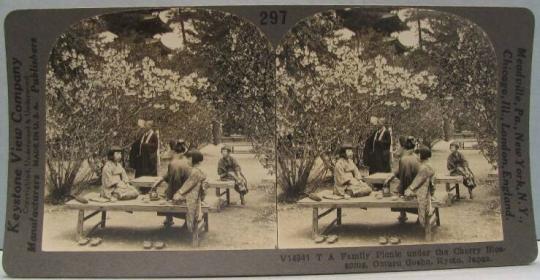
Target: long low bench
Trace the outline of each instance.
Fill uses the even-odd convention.
[[[231,197],[230,190],[235,188],[235,182],[230,180],[223,180],[211,178],[209,178],[206,182],[208,183],[208,187],[211,188],[215,189],[215,193],[217,197],[221,199],[224,195],[225,197],[225,205],[229,206],[231,201]],[[220,202],[217,210],[220,211],[222,206]]]
[[[342,208],[357,208],[361,209],[374,208],[395,208],[418,209],[418,203],[415,199],[411,200],[406,200],[402,198],[392,197],[376,197],[375,192],[370,195],[363,197],[336,200],[321,198],[321,201],[316,201],[309,198],[305,198],[297,202],[298,207],[312,208],[312,238],[314,239],[320,234],[319,225],[319,220],[324,217],[335,211],[336,213],[336,218],[322,230],[323,234],[328,232],[334,227],[342,224]],[[428,219],[429,223],[425,227],[425,237],[426,241],[430,241],[434,238],[432,236],[433,226],[440,226],[440,221],[439,208],[446,206],[446,204],[432,200],[431,205],[431,209]],[[321,213],[319,213],[321,209],[327,209]]]
[[[120,212],[149,212],[166,213],[183,214],[187,213],[187,207],[184,205],[176,205],[163,200],[155,201],[143,201],[140,197],[134,200],[109,202],[100,202],[90,201],[87,203],[82,203],[75,200],[72,200],[66,203],[64,207],[67,209],[78,210],[78,218],[76,228],[76,241],[85,236],[84,235],[84,222],[93,217],[101,213],[101,217],[98,223],[93,226],[89,233],[93,231],[98,227],[104,228],[106,224],[107,212],[115,211]],[[209,228],[209,207],[203,203],[201,208],[202,212],[202,221],[197,222],[195,229],[191,237],[193,246],[195,247],[199,246],[199,237],[202,232],[208,232]],[[84,215],[87,210],[91,214]]]
[[[445,186],[446,191],[448,195],[448,203],[450,204],[454,201],[460,200],[460,184],[463,184],[463,178],[462,176],[440,175],[436,175],[434,181],[435,184],[444,184]]]

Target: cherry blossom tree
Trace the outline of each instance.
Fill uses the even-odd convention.
[[[83,182],[92,176],[94,170],[81,168],[92,158],[101,158],[105,150],[112,145],[128,146],[133,140],[138,132],[137,119],[147,111],[156,116],[156,127],[167,128],[162,130],[165,137],[178,137],[178,133],[187,132],[175,130],[181,127],[202,128],[195,133],[191,132],[182,134],[187,141],[198,143],[208,141],[209,129],[203,129],[209,126],[212,109],[204,104],[199,104],[192,92],[205,90],[208,86],[206,79],[195,72],[188,75],[181,75],[174,71],[158,67],[151,58],[146,57],[139,61],[129,61],[130,49],[126,45],[118,46],[96,34],[90,34],[80,45],[63,42],[73,35],[67,34],[60,37],[50,61],[47,76],[47,142],[48,152],[47,163],[49,178],[50,194],[53,201],[59,202],[70,194],[76,182]],[[72,29],[83,29],[88,26],[84,23]]]
[[[278,171],[280,182],[287,196],[296,196],[304,192],[309,180],[318,174],[311,174],[318,159],[322,157],[327,158],[335,153],[339,144],[346,140],[352,140],[354,144],[361,145],[371,129],[369,120],[374,114],[381,116],[390,111],[405,111],[414,103],[428,98],[425,89],[432,87],[438,82],[435,76],[426,71],[413,72],[380,54],[373,55],[366,50],[372,47],[366,39],[357,40],[355,33],[339,24],[339,18],[334,12],[324,14],[319,14],[299,24],[285,39],[277,51],[277,103]],[[373,31],[368,30],[364,34],[371,37]]]

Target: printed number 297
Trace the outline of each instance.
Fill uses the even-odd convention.
[[[287,11],[283,10],[276,11],[274,10],[272,11],[261,11],[260,16],[260,24],[262,25],[273,24],[271,25],[279,24],[283,24],[285,23]]]

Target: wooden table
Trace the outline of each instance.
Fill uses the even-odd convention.
[[[435,175],[435,178],[434,183],[437,184],[445,184],[445,187],[448,194],[448,202],[450,203],[454,201],[455,200],[459,200],[460,198],[460,186],[463,182],[463,177],[461,176],[439,175]],[[455,190],[455,195],[451,192]]]
[[[336,218],[322,230],[322,234],[326,233],[332,228],[342,224],[342,208],[361,208],[365,209],[370,208],[399,208],[418,209],[418,202],[415,200],[406,200],[399,198],[395,201],[393,197],[386,197],[376,198],[374,192],[370,196],[338,200],[333,200],[322,198],[322,195],[318,195],[323,199],[319,202],[306,198],[305,198],[297,202],[298,207],[312,208],[312,238],[315,239],[319,234],[319,220],[334,211],[336,211]],[[430,212],[428,219],[429,223],[425,227],[425,237],[427,241],[431,241],[433,228],[435,225],[439,227],[440,223],[439,208],[445,206],[445,204],[440,202],[431,202]],[[319,209],[328,209],[323,212],[319,214]]]
[[[391,177],[395,175],[392,173],[375,173],[363,178],[363,180],[367,183],[371,185],[378,184],[383,184]]]
[[[99,222],[93,226],[89,233],[90,233],[98,227],[104,228],[106,224],[107,211],[136,212],[142,212],[187,213],[187,207],[184,205],[175,205],[162,199],[158,201],[143,201],[140,195],[138,199],[125,201],[105,202],[99,202],[89,201],[86,205],[75,200],[72,200],[66,203],[64,207],[67,209],[78,210],[78,217],[76,231],[76,240],[78,240],[84,236],[84,222],[92,217],[101,213],[101,218]],[[209,228],[209,217],[208,215],[209,207],[204,204],[201,206],[203,217],[202,223],[198,222],[196,224],[194,232],[192,234],[192,245],[196,248],[199,244],[199,236],[201,232],[208,232]],[[89,211],[91,214],[85,215],[85,211]]]
[[[215,192],[217,197],[220,198],[224,196],[225,196],[225,203],[227,206],[230,205],[230,189],[234,189],[235,185],[235,182],[230,180],[222,180],[218,178],[207,178],[206,182],[208,183],[208,187],[211,188],[215,188]],[[221,208],[221,205],[218,205],[218,212]],[[221,189],[225,189],[222,193]]]
[[[162,177],[158,176],[142,176],[131,180],[130,183],[132,185],[136,188],[137,188],[139,192],[143,194],[148,193],[152,186],[156,183],[162,179]]]
[[[206,180],[209,188],[214,188],[217,197],[221,199],[224,195],[226,205],[230,205],[230,189],[234,189],[235,184],[234,181],[226,180],[222,180],[218,178],[209,178]],[[153,185],[157,182],[162,179],[162,177],[156,176],[143,176],[131,180],[130,183],[131,184],[138,189],[140,193],[144,194],[148,192]],[[219,211],[221,207],[220,204],[217,210]]]

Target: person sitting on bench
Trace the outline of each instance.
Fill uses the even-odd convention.
[[[173,202],[176,204],[181,204],[185,202],[188,209],[187,211],[185,220],[189,231],[193,232],[197,229],[198,223],[201,219],[202,214],[201,205],[205,195],[205,187],[206,174],[198,167],[205,157],[197,150],[192,150],[184,154],[191,168],[191,172],[187,180],[178,191],[177,190],[173,197]]]
[[[122,148],[114,146],[109,149],[107,156],[107,161],[103,167],[102,172],[102,184],[101,197],[114,200],[129,200],[137,198],[139,194],[136,188],[130,185],[128,176],[121,163],[122,161]]]
[[[168,185],[165,194],[166,200],[172,200],[175,193],[179,190],[189,177],[191,172],[191,168],[184,155],[187,150],[186,144],[184,140],[180,139],[169,143],[173,152],[171,160],[168,165],[167,172],[162,178],[151,187],[151,192],[154,192],[161,183],[165,181]],[[166,227],[170,227],[174,225],[173,218],[174,217],[185,219],[185,215],[181,214],[175,214],[159,213],[161,214],[165,214],[166,218],[163,224]]]
[[[418,172],[420,164],[418,158],[414,150],[416,146],[415,140],[413,136],[409,136],[405,138],[403,146],[403,151],[402,155],[399,159],[398,163],[397,168],[395,168],[392,176],[385,181],[384,186],[389,187],[390,182],[395,178],[399,179],[399,185],[397,191],[400,196],[403,196],[407,187],[411,184]],[[400,212],[398,219],[399,223],[404,223],[408,220],[406,212],[411,209],[396,208],[392,208],[391,211],[396,212]]]
[[[469,194],[470,199],[473,199],[473,190],[476,186],[474,175],[470,169],[467,161],[462,153],[458,151],[460,145],[456,142],[452,142],[450,145],[451,152],[447,160],[447,168],[449,171],[451,176],[463,176],[463,184],[468,188]]]
[[[360,172],[353,160],[353,145],[346,143],[341,146],[339,153],[339,158],[335,164],[334,173],[334,194],[341,196],[360,197],[369,195],[372,191],[369,185],[362,181]]]
[[[412,182],[404,192],[405,197],[416,197],[418,202],[418,218],[421,225],[425,227],[427,222],[429,224],[430,202],[431,197],[434,192],[433,176],[435,175],[433,168],[428,164],[432,154],[431,149],[425,146],[421,146],[417,152],[420,159],[420,166],[417,174]]]
[[[218,165],[217,172],[221,180],[230,180],[235,181],[235,189],[240,195],[241,204],[246,205],[245,196],[248,192],[247,181],[241,170],[241,169],[236,159],[231,156],[232,149],[227,146],[223,146],[221,149],[222,158],[219,160]]]

